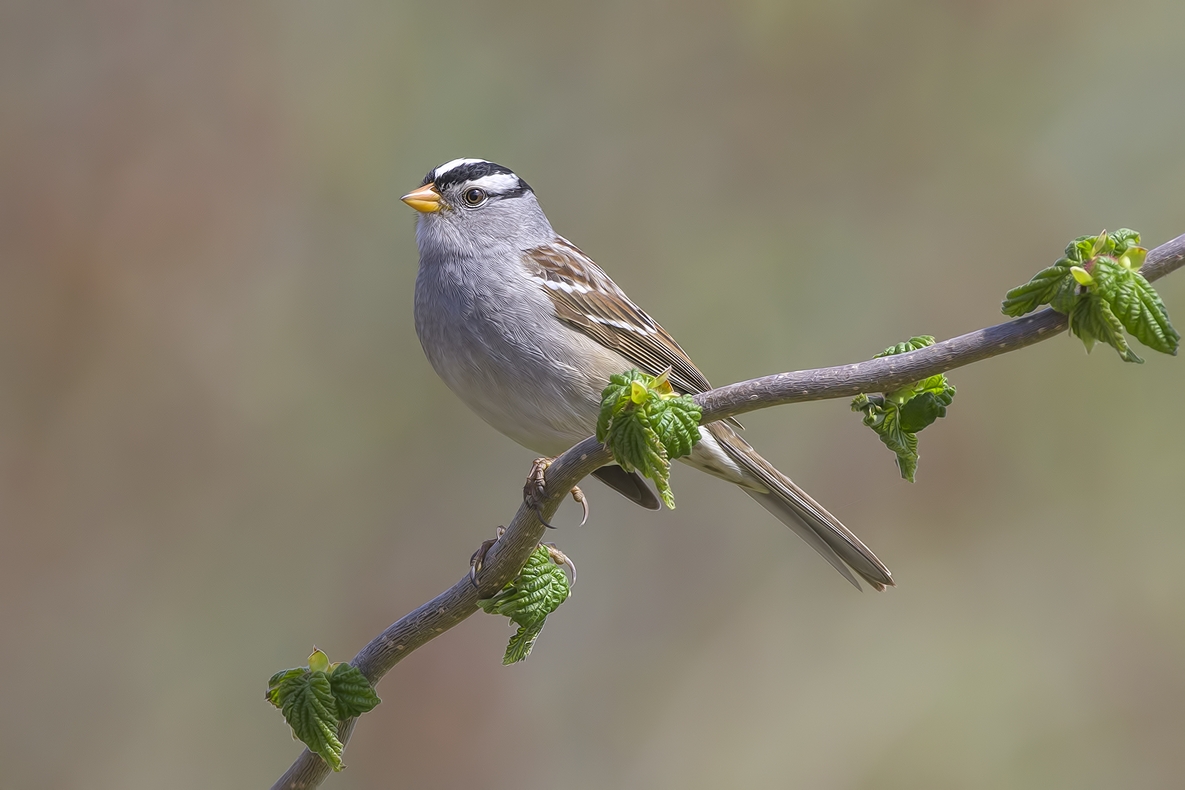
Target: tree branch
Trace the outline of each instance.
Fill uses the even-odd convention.
[[[857,394],[890,391],[920,379],[1035,344],[1067,329],[1067,318],[1049,308],[1035,314],[959,336],[913,352],[835,367],[776,374],[730,385],[694,396],[703,409],[704,423],[768,407],[803,401],[851,397]],[[391,625],[357,654],[352,662],[374,685],[405,656],[477,611],[477,600],[492,596],[517,574],[546,531],[538,514],[524,504],[486,558],[477,589],[466,575],[452,587]],[[541,508],[543,517],[550,520],[571,488],[595,469],[613,461],[610,452],[591,436],[557,458],[546,472],[547,494]],[[272,789],[302,790],[318,786],[331,771],[320,757],[305,750]],[[1150,251],[1140,272],[1151,282],[1185,265],[1185,234]],[[339,739],[346,744],[357,719],[352,719],[339,726]]]

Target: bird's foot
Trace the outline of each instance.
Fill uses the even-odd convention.
[[[543,501],[546,497],[546,483],[545,474],[547,469],[553,462],[554,458],[538,458],[534,461],[532,469],[524,488],[524,501],[533,509],[543,525],[548,528],[556,528],[543,517],[541,506]],[[583,514],[581,526],[586,523],[589,515],[589,506],[586,496],[579,487],[573,487],[570,492],[574,500],[582,506]]]
[[[568,556],[552,543],[542,543],[538,545],[546,548],[553,563],[561,567],[565,567],[570,571],[571,579],[571,586],[575,585],[577,576],[577,572],[575,564]]]
[[[502,536],[505,532],[505,527],[499,525],[496,530],[496,537],[493,539],[488,539],[483,542],[471,557],[469,578],[474,587],[478,587],[478,576],[484,563],[485,558],[490,550]]]
[[[499,526],[496,531],[496,537],[483,542],[471,558],[469,578],[474,587],[478,587],[478,576],[481,571],[486,557],[488,553],[506,531],[505,527]],[[552,543],[540,543],[539,545],[546,548],[552,561],[557,565],[568,568],[571,575],[571,584],[574,585],[576,581],[577,571],[573,561]]]

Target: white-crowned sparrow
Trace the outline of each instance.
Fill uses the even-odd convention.
[[[679,392],[692,394],[711,389],[708,381],[666,331],[631,301],[589,257],[553,230],[528,183],[505,167],[481,159],[456,159],[429,171],[421,187],[401,199],[419,212],[417,230],[420,264],[415,291],[415,326],[428,359],[449,388],[489,424],[527,448],[553,457],[594,433],[603,388],[611,375],[635,367],[654,376],[669,367],[671,384]],[[718,422],[701,427],[702,439],[685,463],[734,483],[791,528],[859,589],[850,568],[879,590],[893,584],[889,570],[855,535],[738,436],[732,425]],[[597,471],[598,478],[642,506],[658,508],[657,498],[642,479],[613,465]]]

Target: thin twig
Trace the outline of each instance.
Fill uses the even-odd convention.
[[[954,338],[908,353],[843,366],[776,374],[730,385],[697,395],[705,423],[772,406],[804,401],[850,397],[861,392],[889,392],[910,382],[1035,344],[1067,329],[1066,316],[1047,310]],[[486,556],[477,589],[466,574],[452,587],[391,625],[357,654],[352,663],[374,684],[405,656],[476,612],[478,599],[490,597],[517,574],[546,531],[536,511],[523,504],[501,538]],[[610,452],[591,436],[557,458],[546,472],[547,493],[540,505],[542,518],[550,520],[569,491],[595,469],[612,461]],[[326,762],[306,749],[274,786],[272,790],[304,790],[318,786],[331,771]],[[1185,234],[1150,251],[1140,272],[1151,282],[1185,265]],[[340,725],[338,735],[343,744],[349,740],[356,718]]]

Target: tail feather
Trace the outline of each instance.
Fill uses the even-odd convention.
[[[661,505],[657,497],[644,480],[637,472],[625,472],[620,465],[612,464],[597,469],[592,474],[608,486],[640,506],[652,510],[659,510]]]
[[[733,429],[721,423],[714,423],[705,427],[730,458],[751,478],[762,486],[765,492],[746,487],[746,493],[795,532],[859,589],[859,584],[851,571],[855,572],[878,591],[894,585],[890,570],[852,532],[797,485],[754,451]]]

